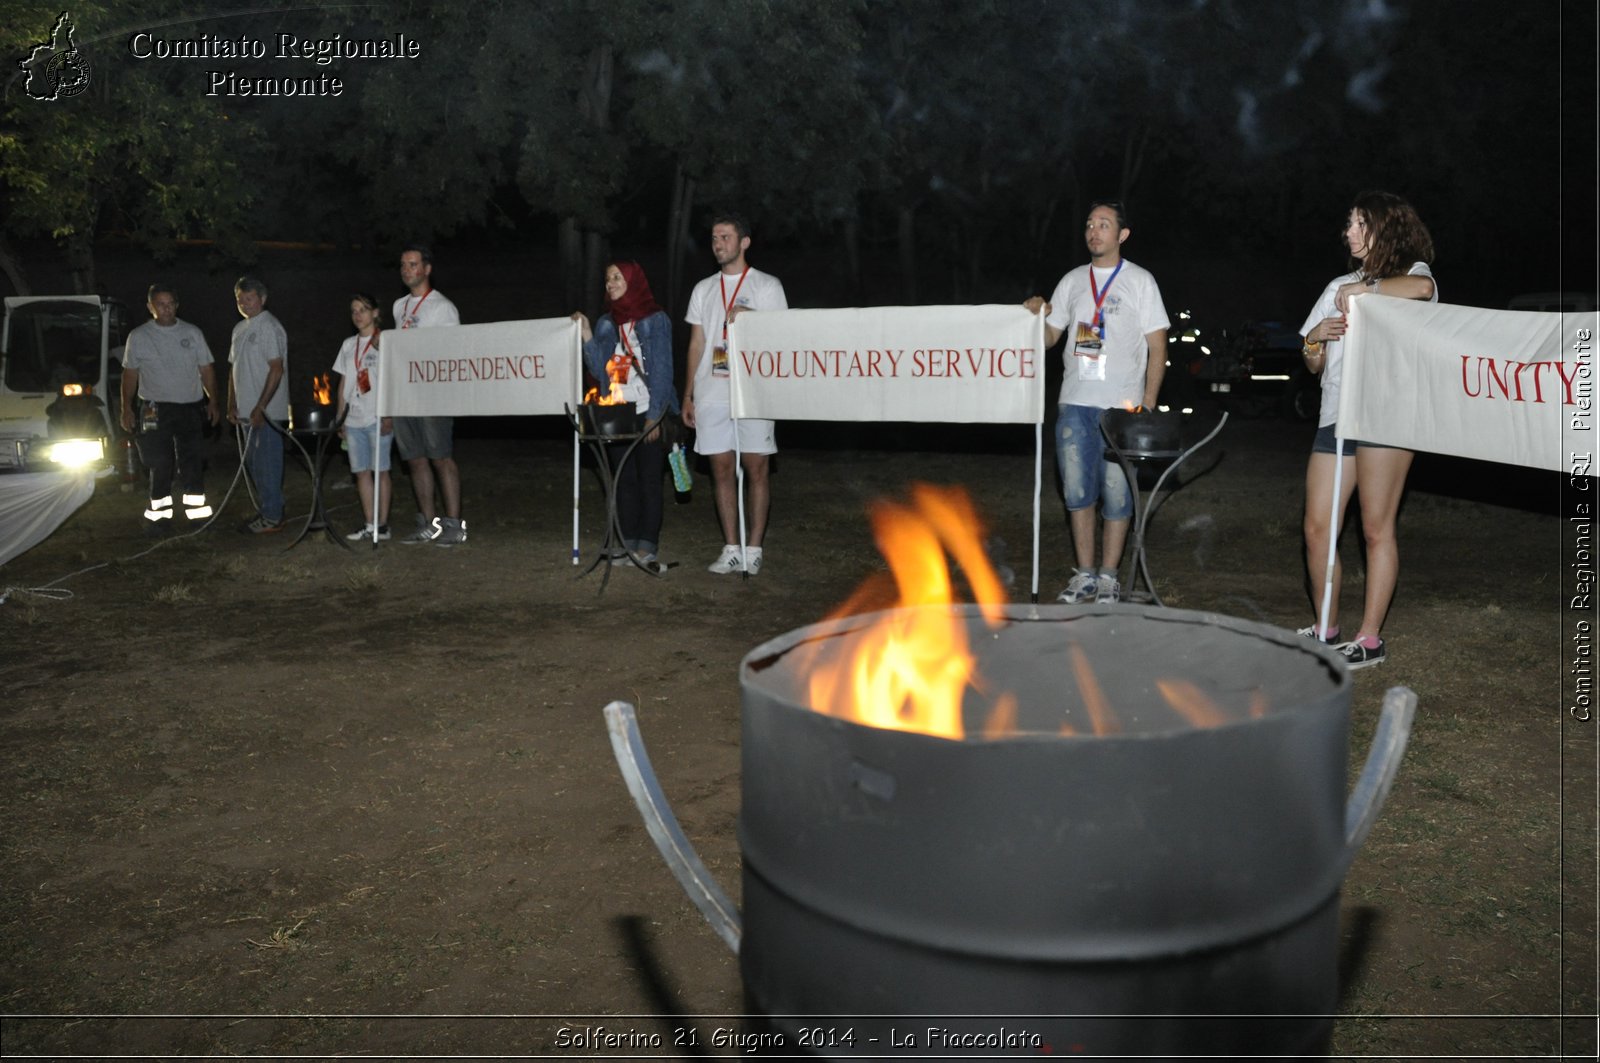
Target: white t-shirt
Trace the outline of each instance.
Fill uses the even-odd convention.
[[[1150,272],[1123,258],[1117,267],[1103,269],[1086,264],[1067,273],[1057,285],[1050,299],[1052,309],[1046,323],[1064,333],[1064,374],[1058,402],[1106,409],[1143,403],[1148,363],[1147,333],[1166,330],[1170,324],[1157,283]],[[1097,315],[1095,292],[1097,288],[1103,297]]]
[[[776,277],[749,267],[743,275],[718,273],[699,282],[691,294],[685,320],[691,325],[700,325],[705,337],[705,347],[699,362],[693,387],[693,398],[697,405],[731,405],[726,344],[726,306],[735,305],[752,310],[780,310],[788,308],[783,286]]]
[[[420,297],[409,294],[396,300],[393,307],[394,327],[403,328],[442,326],[460,324],[459,314],[453,302],[436,290],[431,288]]]
[[[331,371],[341,376],[341,392],[347,408],[345,426],[353,428],[369,427],[378,421],[377,408],[378,366],[381,343],[381,333],[374,333],[373,337],[354,336],[347,338],[336,357]]]
[[[1323,348],[1325,357],[1321,378],[1322,393],[1318,428],[1333,425],[1337,419],[1342,361],[1342,339],[1334,339],[1325,343]],[[1300,331],[1301,337],[1305,336],[1323,320],[1339,314],[1335,300],[1338,287],[1361,279],[1359,273],[1351,272],[1335,278],[1327,285]],[[1418,261],[1407,271],[1407,275],[1434,277],[1427,263]],[[1437,283],[1428,301],[1438,302]]]

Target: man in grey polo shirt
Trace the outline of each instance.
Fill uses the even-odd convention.
[[[159,283],[149,288],[147,306],[152,319],[130,331],[124,348],[121,390],[121,425],[126,432],[135,433],[140,456],[149,471],[149,503],[144,515],[149,531],[159,535],[170,529],[174,511],[172,492],[175,475],[181,486],[185,517],[192,521],[211,517],[203,485],[203,437],[205,420],[216,426],[220,421],[213,357],[199,328],[177,318],[178,300],[173,288]]]
[[[249,427],[249,436],[244,460],[257,494],[258,515],[240,527],[241,532],[260,534],[280,532],[284,525],[283,466],[284,440],[288,420],[287,345],[285,328],[266,307],[267,286],[255,277],[243,276],[234,287],[237,308],[244,319],[234,327],[230,349],[231,372],[228,402],[230,423]]]

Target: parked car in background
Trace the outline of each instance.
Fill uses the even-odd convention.
[[[1278,415],[1302,421],[1316,417],[1320,403],[1320,380],[1305,369],[1301,355],[1301,338],[1293,327],[1277,321],[1248,321],[1241,327],[1206,336],[1203,344],[1199,328],[1178,328],[1169,336],[1170,364],[1190,376],[1193,393],[1199,399],[1212,401],[1240,416]],[[1180,315],[1180,324],[1188,326],[1186,315]]]

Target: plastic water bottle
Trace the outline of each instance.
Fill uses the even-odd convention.
[[[681,444],[674,443],[669,453],[668,459],[672,474],[675,491],[680,494],[685,494],[691,491],[693,483],[686,455]]]

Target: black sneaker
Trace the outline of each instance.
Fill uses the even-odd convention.
[[[239,526],[239,532],[247,534],[271,534],[280,532],[284,530],[284,524],[283,520],[275,521],[269,521],[263,516],[259,515],[254,518],[243,523]]]
[[[1381,664],[1386,658],[1386,644],[1380,639],[1377,648],[1369,648],[1356,641],[1345,642],[1336,646],[1335,650],[1345,659],[1348,668],[1352,670]]]

